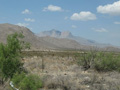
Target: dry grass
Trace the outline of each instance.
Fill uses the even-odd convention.
[[[24,67],[31,73],[33,73],[41,76],[42,78],[43,76],[44,85],[44,89],[42,90],[120,90],[119,88],[120,84],[120,73],[115,72],[99,73],[93,70],[88,70],[84,72],[81,68],[81,67],[77,65],[75,61],[75,57],[73,55],[69,55],[69,58],[68,55],[64,56],[60,55],[45,55],[47,54],[40,56],[35,56],[24,58],[24,63],[25,61]],[[44,64],[45,65],[42,65],[42,59]],[[43,72],[42,70],[43,66],[44,66]]]
[[[55,53],[56,52],[48,53],[44,52],[44,54],[34,52],[34,54],[30,56],[29,57],[29,53],[23,60],[25,69],[30,73],[33,73],[38,75],[43,78],[42,79],[44,83],[44,88],[39,90],[120,90],[120,73],[116,72],[103,72],[99,73],[91,69],[84,71],[81,67],[76,64],[76,62],[75,58],[74,53]],[[0,90],[10,90],[6,88],[3,89],[0,85]],[[43,66],[42,64],[43,62]]]

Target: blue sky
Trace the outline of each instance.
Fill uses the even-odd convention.
[[[109,43],[113,45],[120,46],[120,1],[118,0],[0,0],[0,23],[7,23],[16,24],[21,26],[25,26],[31,29],[34,33],[38,33],[42,31],[47,30],[56,29],[62,31],[69,31],[73,33],[73,35],[81,36],[82,37],[89,39],[94,40],[101,43]]]

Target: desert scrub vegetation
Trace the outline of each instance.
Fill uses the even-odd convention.
[[[96,58],[95,61],[95,66],[94,66],[97,71],[112,71],[113,70],[120,71],[120,55],[115,55],[115,53],[109,52],[104,54],[102,53],[98,53]]]
[[[77,60],[77,64],[81,66],[86,70],[90,68],[92,68],[98,71],[111,71],[115,70],[116,71],[120,71],[120,55],[115,53],[116,52],[111,52],[97,51],[87,51],[89,52],[84,52],[79,54],[79,56]]]
[[[34,54],[32,57],[26,57],[25,60],[25,67],[30,73],[34,73],[40,76],[43,82],[43,88],[40,88],[40,90],[117,90],[118,86],[120,86],[120,73],[115,71],[105,72],[99,73],[101,72],[97,72],[93,69],[90,69],[85,72],[84,73],[83,69],[78,66],[75,61],[74,57],[77,59],[78,56],[80,59],[80,54],[84,52],[77,51],[75,52],[56,52],[58,53],[52,52],[52,51],[48,53],[46,52],[42,52],[43,56],[44,57],[39,56],[36,55],[35,53],[37,53],[39,55],[42,53],[40,51],[38,52],[34,52]],[[44,58],[44,63],[45,67],[43,73],[42,70],[42,59]],[[93,56],[96,56],[97,53],[95,51]],[[90,53],[92,52],[89,52],[89,57],[91,54]],[[94,66],[92,62],[91,66]],[[103,54],[106,53],[108,52],[103,52]],[[30,53],[28,52],[27,52],[28,54]],[[69,54],[69,59],[68,57]],[[118,55],[113,55],[116,56]],[[71,63],[73,64],[68,64]],[[58,54],[60,53],[60,55]],[[54,53],[54,57],[53,55]],[[64,57],[63,56],[64,53]],[[72,56],[72,60],[71,58]],[[87,54],[87,51],[86,52]],[[31,69],[32,68],[34,69]]]
[[[37,90],[41,88],[42,88],[43,84],[42,85],[42,81],[39,76],[30,74],[26,75],[23,71],[22,73],[17,73],[13,76],[12,81],[15,87],[19,89],[20,90]]]
[[[41,56],[39,57],[46,56],[54,56],[52,57],[56,56],[61,57],[67,57],[65,56],[70,57],[68,56],[76,57],[76,55],[77,57],[76,52],[72,51],[22,51],[22,55],[26,57]],[[77,54],[78,54],[78,53],[77,52]]]

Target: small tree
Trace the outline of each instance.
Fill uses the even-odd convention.
[[[9,78],[12,78],[14,74],[14,73],[19,72],[21,72],[23,67],[23,63],[19,60],[21,60],[21,50],[25,48],[26,44],[23,40],[22,42],[22,38],[24,38],[23,34],[14,33],[14,34],[9,35],[7,38],[7,44],[5,44],[1,43],[0,46],[0,70],[2,78],[2,85],[4,81],[5,80]]]

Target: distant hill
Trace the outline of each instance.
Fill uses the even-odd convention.
[[[0,42],[1,42],[5,43],[6,41],[7,36],[10,34],[17,32],[20,33],[18,32],[22,32],[24,36],[25,36],[24,41],[31,43],[31,44],[32,49],[42,50],[49,49],[75,49],[73,48],[80,49],[81,47],[81,45],[77,42],[74,40],[65,39],[61,38],[61,39],[49,37],[46,37],[42,38],[44,37],[39,37],[37,36],[27,28],[26,27],[22,27],[17,25],[7,24],[0,24]]]
[[[22,27],[17,25],[7,24],[0,24],[0,42],[1,42],[5,43],[6,41],[6,39],[9,34],[14,34],[12,33],[18,32],[18,33],[22,32],[24,36],[25,36],[24,41],[31,43],[32,48],[37,48],[41,49],[45,47],[48,48],[50,47],[48,46],[49,44],[44,41],[40,39],[38,39],[38,37],[27,28],[26,27]]]
[[[46,36],[47,37],[41,37],[39,38],[47,42],[52,44],[58,48],[61,49],[75,49],[73,50],[78,49],[76,50],[80,49],[78,50],[85,49],[89,49],[90,47],[89,46],[81,45],[77,42],[74,40],[69,39],[65,38],[58,38]]]
[[[99,43],[93,40],[86,39],[81,37],[72,35],[72,33],[68,31],[61,32],[57,30],[53,29],[54,30],[39,32],[41,33],[37,34],[37,36],[42,37],[46,37],[46,36],[58,38],[64,38],[74,40],[78,42],[79,44],[83,45],[92,46],[103,47],[112,46],[109,44],[105,44]]]

